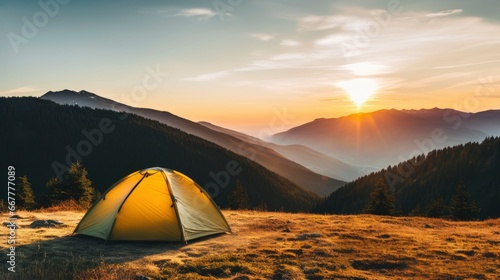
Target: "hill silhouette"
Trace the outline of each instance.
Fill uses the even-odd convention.
[[[458,184],[462,183],[467,187],[480,210],[480,218],[495,217],[500,217],[500,166],[500,138],[490,137],[479,143],[473,142],[433,151],[425,155],[421,155],[412,159],[359,178],[334,192],[316,209],[321,212],[350,214],[361,213],[367,204],[370,194],[373,190],[377,179],[382,178],[392,189],[395,193],[396,199],[396,210],[406,215],[418,208],[424,209],[435,201],[442,200],[445,204],[449,204]]]
[[[104,109],[135,114],[150,119],[155,120],[172,127],[177,128],[187,133],[192,134],[216,144],[237,154],[250,158],[270,170],[290,180],[301,187],[322,196],[326,196],[346,183],[347,179],[352,180],[360,176],[355,172],[341,172],[345,169],[345,164],[330,158],[327,162],[332,169],[339,172],[314,172],[314,166],[323,165],[324,157],[319,156],[313,151],[305,151],[307,157],[313,159],[308,161],[302,161],[302,157],[289,157],[280,150],[275,149],[278,145],[269,146],[269,143],[248,137],[239,137],[225,129],[225,131],[214,129],[175,115],[169,112],[129,106],[84,90],[76,91],[66,89],[59,91],[50,91],[39,98],[50,100],[59,104],[84,106],[96,109]],[[341,173],[348,177],[345,181],[337,180],[345,178],[334,177]],[[293,148],[281,147],[293,152]],[[311,161],[315,163],[311,168]]]
[[[152,120],[135,115],[85,107],[59,105],[51,101],[34,98],[0,98],[0,146],[2,150],[1,162],[3,166],[15,165],[18,176],[27,175],[38,198],[45,193],[44,185],[49,178],[57,176],[63,165],[68,165],[68,161],[80,160],[87,169],[94,186],[102,192],[124,176],[140,169],[156,166],[160,166],[177,170],[192,178],[202,186],[209,188],[209,192],[220,206],[225,207],[227,203],[227,197],[239,180],[247,192],[250,207],[263,207],[270,210],[307,211],[319,200],[318,196],[301,188],[287,179],[242,156],[236,154],[205,140]],[[3,198],[7,194],[2,192]]]
[[[433,150],[482,140],[489,136],[500,136],[500,110],[495,110],[476,113],[466,113],[451,109],[435,109],[407,110],[383,110],[367,113],[359,113],[337,118],[323,119],[318,119],[273,136],[272,141],[281,145],[299,144],[303,145],[353,165],[364,167],[364,175],[402,161],[407,160],[417,154],[429,152]]]
[[[311,149],[305,146],[296,144],[292,145],[280,145],[262,140],[251,136],[228,129],[206,122],[200,122],[198,123],[209,128],[237,138],[248,143],[253,143],[273,150],[285,157],[300,164],[314,172],[320,174],[345,181],[351,181],[356,179],[363,175],[356,167],[324,154]]]

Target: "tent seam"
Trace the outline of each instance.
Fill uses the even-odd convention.
[[[134,176],[138,173],[140,173],[140,171],[137,171],[119,180],[106,190],[101,196],[98,200],[97,199],[82,218],[75,229],[71,235],[74,235],[79,228],[81,224],[85,219],[91,212],[94,208],[101,200],[105,199],[106,194],[107,194],[115,187],[127,179]]]
[[[145,178],[149,176],[148,172],[147,174],[146,172],[143,176],[136,184],[127,195],[124,199],[117,211],[115,217],[115,218],[108,234],[107,239],[106,237],[106,242],[108,241],[112,233],[115,226],[118,214],[121,210],[124,204],[130,196],[132,193],[139,185],[144,179]]]
[[[171,188],[170,183],[163,169],[161,173],[162,174],[165,180],[167,187],[168,192],[169,190],[170,197],[171,197],[174,208],[178,223],[180,233],[181,237],[181,242],[183,242],[188,243],[186,242],[185,233],[182,224],[177,205],[177,201]]]

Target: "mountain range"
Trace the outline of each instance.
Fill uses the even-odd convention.
[[[50,178],[59,176],[74,161],[80,161],[88,171],[89,177],[96,189],[103,192],[118,180],[135,171],[150,167],[159,166],[177,170],[190,177],[206,189],[220,206],[224,207],[228,206],[228,197],[239,181],[247,193],[249,206],[272,210],[295,211],[309,211],[318,202],[320,197],[247,158],[232,152],[206,140],[161,123],[132,114],[85,107],[60,105],[48,100],[24,97],[26,98],[0,98],[0,163],[4,166],[15,166],[17,177],[27,175],[39,202],[46,192],[45,184]],[[5,200],[7,187],[1,193]],[[51,204],[47,201],[43,204]]]
[[[59,104],[75,105],[130,113],[161,122],[165,124],[214,143],[231,151],[251,159],[272,171],[287,178],[303,188],[322,196],[326,196],[343,185],[347,181],[355,179],[359,175],[355,169],[346,164],[331,158],[326,157],[329,172],[317,173],[309,169],[300,161],[294,161],[272,148],[279,146],[248,138],[236,137],[236,133],[232,133],[228,130],[224,131],[214,129],[167,112],[144,108],[139,108],[128,106],[83,90],[78,92],[66,89],[61,91],[49,91],[40,98],[50,100]],[[305,147],[299,145],[297,149],[310,158],[318,158],[318,162],[325,161],[324,156]],[[349,173],[341,171],[350,168],[355,170]],[[291,152],[292,148],[283,147]],[[340,175],[337,177],[329,177],[332,175]]]
[[[314,172],[319,174],[346,181],[350,181],[355,179],[362,175],[359,169],[353,166],[304,146],[296,144],[290,145],[280,145],[262,140],[258,138],[254,137],[205,122],[198,122],[201,124],[211,129],[237,138],[247,143],[252,143],[271,149],[290,160],[299,163]]]
[[[267,141],[206,122],[194,122],[165,111],[133,107],[105,98],[84,90],[80,91],[63,90],[46,92],[41,98],[53,101],[59,104],[76,105],[136,114],[166,124],[214,143],[231,151],[251,159],[276,173],[289,179],[306,190],[312,191],[321,196],[326,196],[348,182],[391,165],[407,160],[419,154],[425,154],[433,150],[466,143],[473,141],[479,142],[487,137],[500,135],[500,110],[493,110],[476,113],[467,113],[451,109],[383,110],[367,113],[359,113],[337,118],[318,119],[274,135]]]
[[[406,215],[419,209],[424,209],[439,199],[449,203],[456,184],[465,183],[481,209],[481,218],[500,216],[496,206],[500,201],[498,185],[500,181],[498,177],[500,146],[499,139],[491,136],[500,136],[500,109],[474,113],[466,113],[450,109],[394,110],[382,110],[370,113],[361,113],[333,119],[319,119],[274,135],[270,142],[206,122],[194,122],[167,112],[128,106],[85,91],[63,91],[49,92],[40,98],[0,98],[0,143],[4,165],[19,165],[19,175],[29,175],[38,195],[45,193],[43,185],[54,172],[53,164],[55,159],[64,163],[69,158],[77,159],[76,150],[88,134],[104,119],[110,119],[118,131],[103,137],[103,142],[90,149],[98,152],[81,157],[99,191],[125,174],[142,168],[156,165],[168,167],[184,172],[204,186],[214,182],[219,185],[214,199],[223,207],[228,203],[227,198],[238,180],[245,187],[251,207],[263,207],[273,210],[326,212],[350,214],[362,212],[377,178],[384,178],[395,192],[399,213]],[[221,187],[228,162],[238,162],[243,172]],[[333,178],[343,178],[348,183]]]
[[[361,168],[361,173],[366,174],[409,159],[418,154],[424,154],[436,149],[462,144],[473,141],[483,141],[487,136],[500,136],[500,110],[495,110],[476,113],[466,113],[450,109],[436,109],[408,110],[384,110],[368,113],[360,113],[338,118],[318,119],[291,129],[287,131],[273,135],[271,141],[281,145],[301,144],[324,154]]]

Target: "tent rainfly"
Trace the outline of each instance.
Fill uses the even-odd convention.
[[[72,234],[78,234],[87,235],[107,240],[152,241],[179,241],[183,242],[210,235],[232,231],[219,208],[202,187],[180,172],[158,167],[154,167],[135,172],[121,179],[106,191],[92,206],[84,216]]]

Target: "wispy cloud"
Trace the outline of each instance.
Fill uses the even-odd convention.
[[[484,64],[491,63],[500,63],[500,60],[487,60],[489,61],[484,61],[469,63],[453,65],[439,66],[433,67],[433,69],[445,69],[458,68],[471,66]]]
[[[189,81],[195,81],[200,82],[205,81],[209,81],[229,75],[227,71],[219,71],[217,72],[210,73],[198,75],[194,77],[190,77],[182,79],[182,80]]]
[[[294,46],[298,46],[301,44],[297,41],[291,40],[282,40],[280,43],[280,45],[294,47]]]
[[[346,80],[364,77],[374,78],[385,91],[396,92],[400,89],[416,88],[438,84],[442,86],[446,83],[454,83],[469,77],[467,73],[443,72],[448,69],[490,63],[493,70],[496,63],[500,62],[500,57],[491,57],[491,49],[500,48],[500,39],[490,34],[500,34],[500,25],[480,18],[463,16],[461,9],[432,12],[427,11],[421,12],[408,11],[392,17],[390,22],[382,26],[375,17],[382,11],[357,8],[346,8],[353,13],[342,13],[338,15],[308,15],[297,20],[297,32],[295,36],[305,43],[301,45],[301,52],[276,52],[260,56],[246,65],[227,72],[262,71],[279,71],[286,74],[287,78],[291,80],[300,81],[300,88],[313,88],[331,86],[334,80]],[[266,83],[280,90],[296,88],[298,84],[290,84],[275,78],[269,78]],[[358,53],[348,61],[340,45],[347,44],[355,47]],[[306,79],[299,79],[305,73],[304,69],[314,70],[314,76]],[[291,46],[296,45],[290,40],[281,40],[280,45]],[[371,31],[372,32],[361,41],[360,34]],[[378,25],[380,29],[374,31],[373,25]],[[411,69],[428,69],[423,71],[415,71]],[[478,54],[471,58],[470,53]],[[367,26],[372,29],[366,31]]]
[[[254,33],[250,34],[250,36],[259,40],[264,41],[269,41],[273,39],[274,37],[273,35],[262,33]]]
[[[425,16],[429,17],[438,17],[447,16],[455,14],[459,14],[462,13],[463,10],[461,9],[451,9],[453,10],[448,10],[442,11],[435,13],[430,13]]]
[[[371,62],[360,62],[358,63],[353,63],[344,65],[343,68],[349,71],[353,74],[357,76],[365,76],[380,75],[390,73],[392,72],[389,66],[385,65],[381,63]]]
[[[35,92],[40,90],[40,89],[29,86],[25,86],[27,87],[22,87],[11,89],[6,91],[0,92],[0,94],[11,94],[26,93]]]
[[[437,84],[449,85],[450,83],[454,83],[458,81],[462,81],[470,79],[472,77],[476,78],[472,72],[449,72],[451,73],[436,74],[429,76],[427,76],[421,79],[416,79],[413,81],[408,81],[401,85],[402,88],[410,88],[408,89],[417,88],[421,88],[433,86]],[[448,87],[443,87],[446,88]]]
[[[209,9],[203,8],[192,8],[188,9],[184,9],[177,13],[176,16],[193,17],[197,17],[201,19],[207,19],[212,17],[216,15],[217,14],[213,11]]]
[[[139,11],[142,13],[162,16],[167,17],[188,17],[197,18],[201,20],[209,19],[218,14],[211,9],[203,8],[189,8],[185,9],[173,8],[164,8],[166,9],[145,10]],[[225,15],[230,16],[232,14],[226,13]]]
[[[336,16],[318,16],[310,15],[312,16],[307,16],[302,18],[299,20],[299,24],[298,31],[314,31],[331,29],[339,26],[339,23]]]
[[[348,33],[336,33],[334,34],[328,35],[319,39],[315,41],[315,44],[321,46],[337,46],[341,43],[346,41],[352,38],[352,34]]]
[[[352,29],[361,26],[365,23],[364,19],[360,17],[340,15],[332,15],[322,16],[315,15],[311,15],[300,18],[299,21],[297,31],[317,31],[335,29]]]
[[[298,91],[322,91],[334,89],[335,82],[363,78],[375,79],[382,94],[391,94],[405,90],[413,91],[425,87],[436,86],[441,88],[458,84],[468,77],[470,72],[450,73],[449,69],[484,64],[483,69],[495,70],[499,61],[491,57],[491,49],[500,48],[500,39],[490,34],[500,34],[500,24],[480,18],[463,16],[460,9],[436,12],[419,12],[409,11],[393,16],[389,23],[380,27],[379,33],[371,30],[373,35],[367,36],[360,45],[359,40],[360,32],[364,32],[367,25],[379,24],[374,16],[381,11],[355,8],[348,16],[326,15],[311,15],[297,19],[297,33],[292,35],[301,41],[282,39],[276,43],[283,46],[301,46],[294,52],[277,49],[263,53],[239,67],[202,75],[187,79],[194,81],[206,81],[228,75],[234,75],[232,83],[238,85],[240,81],[245,81],[245,86],[265,88],[269,90],[285,92]],[[357,54],[347,60],[341,44],[356,46]],[[273,35],[262,33],[249,34],[254,38],[265,41],[276,39]],[[250,75],[257,77],[252,83],[245,72],[263,72]]]

